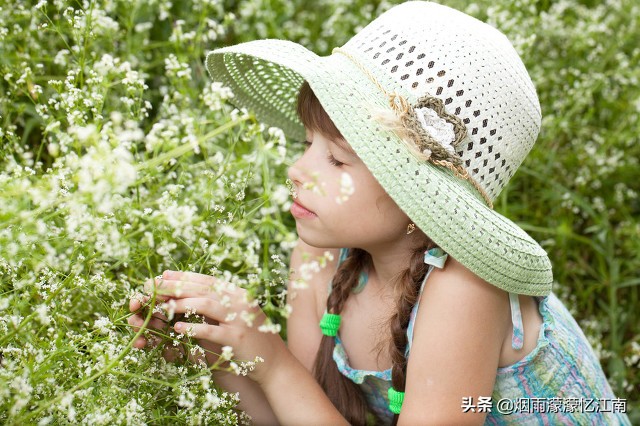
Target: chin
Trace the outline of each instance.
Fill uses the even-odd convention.
[[[338,241],[334,239],[329,237],[325,234],[317,232],[306,230],[305,231],[304,227],[297,226],[297,232],[298,236],[302,241],[310,246],[318,248],[325,248],[329,249],[342,247]]]

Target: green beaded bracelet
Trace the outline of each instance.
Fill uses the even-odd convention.
[[[390,411],[396,414],[400,414],[401,408],[404,398],[405,393],[396,391],[392,386],[388,390],[389,405]]]
[[[324,313],[324,314],[319,324],[323,334],[327,336],[332,336],[330,337],[336,336],[341,322],[341,318],[339,314]]]

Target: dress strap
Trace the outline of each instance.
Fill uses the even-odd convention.
[[[518,294],[514,293],[509,293],[509,297],[511,310],[511,314],[513,327],[512,342],[512,347],[514,350],[518,350],[522,349],[524,342],[524,333],[523,324]]]
[[[448,256],[440,247],[436,247],[426,251],[424,258],[424,263],[441,269],[443,268],[448,257]]]
[[[339,265],[345,260],[348,255],[348,249],[346,248],[341,248],[340,251],[339,257],[338,264]]]

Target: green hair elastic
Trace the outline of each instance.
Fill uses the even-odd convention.
[[[330,337],[336,336],[341,322],[341,318],[339,314],[331,314],[325,312],[319,324],[323,334],[327,336],[332,336]]]
[[[399,392],[394,389],[391,386],[388,391],[389,405],[390,411],[396,414],[400,414],[402,404],[404,399],[405,392]]]

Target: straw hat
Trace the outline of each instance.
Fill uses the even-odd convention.
[[[551,291],[552,279],[551,265],[546,252],[518,226],[493,210],[491,204],[512,176],[534,144],[539,131],[541,116],[539,102],[532,82],[520,58],[506,37],[493,27],[458,11],[435,3],[415,1],[396,6],[377,18],[329,56],[321,57],[293,42],[278,40],[259,40],[216,50],[208,54],[205,64],[212,78],[231,88],[237,103],[252,110],[261,121],[281,128],[289,137],[301,139],[306,135],[296,113],[296,97],[301,84],[306,80],[339,130],[384,189],[417,226],[444,250],[480,277],[505,291],[530,295],[546,295]],[[393,131],[388,125],[389,117],[402,125],[406,132]]]

